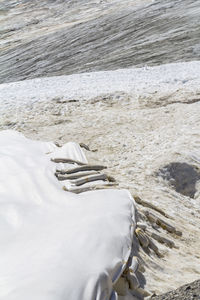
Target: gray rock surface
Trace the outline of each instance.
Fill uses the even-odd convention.
[[[114,0],[100,1],[74,1],[52,1],[48,0],[42,1],[35,0],[31,1],[12,1],[0,0],[1,33],[0,54],[0,83],[28,79],[38,77],[78,73],[87,71],[110,70],[134,66],[157,65],[165,63],[196,60],[200,60],[200,46],[199,42],[200,30],[199,24],[200,0],[153,0],[133,1],[129,0],[123,1]]]
[[[171,300],[175,299],[184,300],[199,300],[200,298],[200,279],[189,284],[184,285],[179,288],[175,290],[159,296],[153,297],[151,298],[154,300]]]

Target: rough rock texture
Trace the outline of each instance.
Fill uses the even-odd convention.
[[[168,181],[171,186],[179,193],[189,197],[194,198],[196,191],[197,193],[196,186],[197,183],[200,179],[200,174],[199,169],[194,167],[194,166],[187,163],[186,163],[173,162],[169,164],[160,169],[157,175]]]
[[[182,300],[199,300],[200,298],[200,279],[189,284],[187,284],[175,290],[159,296],[152,297],[152,299],[157,300],[173,300],[177,299]]]
[[[20,80],[37,77],[78,73],[87,71],[110,70],[134,66],[156,65],[173,62],[200,60],[199,41],[200,32],[199,21],[199,14],[200,0],[115,0],[84,0],[79,1],[75,0],[66,1],[36,0],[29,1],[25,0],[14,1],[0,0],[0,9],[1,26],[0,33],[1,37],[0,46],[0,83]]]

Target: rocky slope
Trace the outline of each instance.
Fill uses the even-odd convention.
[[[171,300],[175,299],[186,300],[199,300],[200,298],[200,279],[189,284],[187,284],[181,287],[176,290],[156,297],[152,297],[152,299],[157,300]]]
[[[78,73],[87,71],[108,70],[134,66],[155,65],[175,62],[196,60],[200,58],[199,42],[200,30],[199,24],[200,0],[124,0],[96,0],[90,1],[86,0],[54,1],[49,0],[41,1],[37,0],[31,1],[24,0],[12,1],[0,0],[1,31],[0,52],[0,83],[20,80],[37,77]]]

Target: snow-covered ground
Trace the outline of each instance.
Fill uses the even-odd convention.
[[[78,144],[68,143],[64,148],[57,148],[55,144],[28,140],[22,135],[13,131],[1,131],[0,136],[0,164],[1,168],[0,183],[0,214],[1,218],[0,225],[0,279],[1,283],[0,300],[23,300],[27,299],[38,300],[53,300],[68,299],[72,300],[105,299],[117,299],[113,289],[113,285],[125,268],[131,251],[135,221],[134,202],[128,191],[104,190],[76,195],[62,190],[62,186],[54,176],[56,165],[49,159],[55,156],[71,158],[85,163],[84,155]]]
[[[170,217],[167,221],[184,233],[182,237],[178,237],[150,224],[144,217],[144,208],[138,205],[140,222],[145,223],[149,232],[160,234],[174,242],[176,247],[168,248],[161,244],[157,243],[162,254],[162,258],[150,253],[140,250],[140,256],[145,266],[145,272],[146,286],[150,291],[163,292],[199,278],[200,274],[199,264],[200,230],[200,190],[199,186],[200,152],[200,63],[196,62],[172,64],[150,68],[132,69],[37,79],[0,85],[0,129],[14,129],[22,132],[28,137],[40,140],[51,141],[56,141],[63,144],[70,141],[83,142],[89,145],[91,149],[97,149],[97,152],[86,152],[89,162],[100,162],[106,164],[111,175],[115,176],[121,188],[128,188],[133,195],[137,194],[144,200],[152,203],[167,213]],[[181,169],[186,163],[195,175],[192,184],[187,173],[182,180],[186,188],[178,191],[174,188]],[[180,166],[180,170],[174,176],[170,171],[170,166]],[[194,195],[190,197],[187,193],[187,183],[190,182],[188,189],[193,188]],[[162,176],[163,170],[169,173],[164,180]],[[55,185],[52,174],[52,190]],[[21,163],[20,168],[24,166],[24,159]]]
[[[0,113],[6,112],[9,108],[14,109],[20,105],[29,105],[37,101],[42,101],[55,99],[72,100],[87,100],[101,95],[115,93],[127,93],[138,102],[139,98],[152,95],[152,98],[148,105],[154,104],[154,98],[172,94],[173,97],[172,102],[176,101],[176,97],[180,96],[186,92],[193,94],[199,91],[200,75],[200,62],[190,62],[188,63],[179,63],[150,67],[126,69],[121,69],[114,71],[106,71],[71,75],[45,78],[40,78],[0,85]],[[168,104],[164,99],[162,105]]]

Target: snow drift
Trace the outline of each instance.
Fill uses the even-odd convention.
[[[52,143],[28,140],[22,135],[13,131],[0,131],[0,165],[1,169],[0,180],[0,273],[0,299],[7,300],[55,300],[68,299],[73,300],[106,299],[118,299],[113,289],[113,285],[122,273],[131,250],[133,234],[135,225],[134,210],[134,203],[128,191],[124,190],[105,190],[89,192],[78,195],[63,191],[60,184],[54,176],[55,164],[49,160],[58,150],[70,158],[85,161],[85,156],[77,144],[70,143],[59,149]]]

